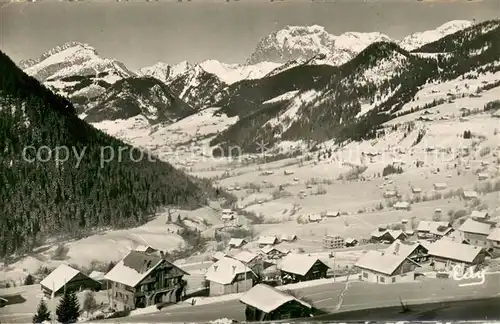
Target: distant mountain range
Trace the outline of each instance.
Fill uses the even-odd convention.
[[[374,136],[377,125],[403,113],[402,108],[427,82],[439,82],[493,61],[497,58],[492,53],[498,44],[498,20],[474,25],[470,21],[454,20],[432,30],[412,34],[400,40],[393,40],[380,32],[364,33],[349,32],[337,36],[329,34],[322,26],[289,26],[264,37],[249,56],[246,64],[227,64],[212,60],[195,64],[184,62],[172,66],[161,62],[134,72],[115,60],[100,58],[94,48],[86,44],[71,43],[52,49],[37,59],[21,62],[19,66],[58,93],[68,97],[88,122],[122,119],[142,115],[152,123],[162,122],[171,123],[207,107],[219,107],[217,114],[225,114],[231,117],[238,117],[238,123],[222,131],[212,140],[211,145],[249,145],[259,136],[273,143],[283,140],[313,139],[318,141],[330,139],[355,140]]]
[[[253,80],[276,74],[286,69],[305,64],[338,66],[350,60],[372,43],[392,40],[387,36],[378,32],[368,33],[359,33],[351,32],[336,36],[327,33],[323,27],[315,25],[302,27],[298,26],[290,26],[266,36],[258,43],[254,52],[250,54],[246,64],[225,64],[212,59],[196,64],[184,62],[172,66],[162,62],[133,72],[119,61],[100,57],[95,49],[89,45],[77,42],[72,42],[58,46],[44,53],[40,57],[23,61],[18,64],[27,74],[34,77],[59,94],[69,98],[80,113],[85,112],[88,120],[97,121],[104,119],[126,118],[136,114],[150,115],[150,111],[156,110],[150,106],[157,104],[156,98],[176,96],[197,111],[218,101],[221,91],[230,85],[242,80]],[[115,106],[108,99],[114,95],[104,93],[108,91],[116,94],[118,87],[110,87],[118,80],[139,77],[152,77],[164,83],[170,90],[160,87],[164,93],[154,96],[146,90],[146,84],[142,87],[129,88],[126,98],[119,101],[123,105]],[[466,21],[451,21],[431,31],[413,34],[398,42],[404,49],[411,50],[469,26],[473,23]],[[169,103],[161,105],[163,110],[168,108]],[[133,83],[137,85],[141,80],[136,79]],[[154,117],[151,122],[157,122]]]

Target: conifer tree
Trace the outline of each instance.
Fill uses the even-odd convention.
[[[25,278],[24,285],[33,285],[34,283],[34,279],[32,275],[31,274],[27,274],[29,275]]]
[[[42,299],[39,304],[37,309],[37,313],[33,316],[32,320],[34,324],[42,323],[45,321],[49,321],[51,316],[46,304],[44,300]]]
[[[61,323],[67,324],[68,323],[76,323],[80,314],[80,307],[79,303],[78,298],[75,293],[68,290],[66,290],[58,305],[56,310],[57,320]]]

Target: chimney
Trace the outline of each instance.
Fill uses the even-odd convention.
[[[398,242],[395,243],[394,251],[394,255],[398,255],[400,247],[400,243]]]
[[[160,250],[160,256],[163,260],[165,258],[165,254],[164,251]]]

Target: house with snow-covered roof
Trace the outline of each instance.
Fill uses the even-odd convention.
[[[65,264],[61,264],[56,268],[46,277],[39,283],[45,296],[50,297],[53,293],[55,297],[61,294],[65,291],[63,290],[72,291],[81,291],[87,289],[96,291],[101,289],[101,284],[97,281],[77,270]]]
[[[270,245],[266,246],[260,250],[261,254],[265,256],[268,259],[272,259],[274,260],[279,259],[283,257],[289,253],[289,250],[281,248],[279,248],[275,246],[268,246]]]
[[[447,188],[449,186],[445,183],[434,183],[433,186],[434,190],[443,190]]]
[[[153,253],[157,251],[157,250],[150,246],[144,245],[138,245],[134,250],[138,252],[149,253]]]
[[[477,192],[472,190],[464,190],[462,194],[462,198],[465,200],[470,200],[477,199],[479,196]]]
[[[435,238],[436,235],[440,236],[444,236],[449,233],[448,228],[451,228],[451,224],[449,222],[439,221],[431,221],[421,220],[418,224],[416,229],[417,237],[421,239],[430,239]]]
[[[115,265],[104,277],[104,278],[110,282],[112,308],[119,310],[130,310],[140,307],[147,307],[162,302],[177,302],[180,300],[186,285],[183,276],[189,274],[165,259],[163,252],[159,255],[155,254],[148,254],[136,251],[132,251]]]
[[[257,276],[251,269],[242,262],[233,258],[228,257],[224,257],[209,267],[205,277],[208,282],[209,280],[209,296],[218,296],[228,294],[244,292],[252,288],[257,278]]]
[[[317,257],[301,254],[290,253],[281,259],[278,263],[278,267],[283,284],[326,278],[327,272],[330,267],[327,265]]]
[[[277,240],[276,236],[260,236],[258,242],[259,247],[262,248],[268,245],[274,245],[278,243],[278,238]]]
[[[475,210],[471,213],[470,217],[475,220],[482,221],[490,219],[488,211],[485,210],[481,211]]]
[[[248,291],[240,298],[240,302],[246,306],[245,313],[246,317],[246,321],[251,322],[260,321],[273,321],[286,320],[296,318],[305,318],[311,316],[313,306],[293,296],[275,288],[264,284],[258,284]]]
[[[240,248],[247,244],[248,243],[245,239],[239,238],[231,238],[228,243],[229,248]]]
[[[392,230],[385,228],[379,228],[373,232],[372,231],[370,240],[371,242],[392,243],[397,239],[401,240],[405,240],[407,237],[406,233],[400,230]]]
[[[491,242],[487,238],[493,230],[496,224],[497,223],[492,222],[482,221],[475,220],[469,217],[460,227],[458,230],[461,234],[463,239],[469,243],[469,244],[479,246],[488,249]]]
[[[401,201],[394,204],[393,207],[396,210],[410,210],[411,206],[409,202],[403,201]]]
[[[361,270],[358,280],[384,284],[415,281],[415,269],[420,265],[407,257],[409,252],[404,249],[400,252],[397,247],[393,251],[369,251],[356,261],[355,267]]]
[[[492,232],[488,235],[487,239],[491,242],[490,247],[491,245],[492,251],[496,254],[500,254],[500,228],[498,227],[497,227],[492,230]]]
[[[447,239],[442,239],[431,243],[428,247],[429,251],[429,255],[434,265],[434,269],[437,270],[447,269],[451,266],[459,265],[464,266],[469,266],[478,265],[484,262],[487,252],[483,248],[473,245],[465,244]]]
[[[283,242],[293,242],[297,240],[297,235],[293,234],[289,235],[285,234],[282,234],[280,238],[280,241]]]

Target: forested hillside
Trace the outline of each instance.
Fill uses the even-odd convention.
[[[129,154],[131,147],[97,130],[77,117],[73,105],[64,98],[53,94],[33,78],[26,75],[4,53],[0,52],[0,147],[1,154],[0,167],[0,257],[27,250],[40,243],[50,235],[64,235],[74,237],[83,234],[89,230],[104,227],[122,228],[143,223],[162,205],[176,205],[186,208],[194,208],[204,204],[214,190],[207,184],[189,177],[166,163],[158,161],[148,161],[147,156],[137,162],[132,161],[140,156],[139,151],[131,158]],[[29,146],[35,147],[27,151],[30,159],[34,157],[36,149],[45,146],[53,149],[64,146],[70,149],[70,155],[66,161],[56,163],[54,155],[48,162],[36,161],[30,162],[23,158],[23,149]],[[112,149],[104,147],[112,147],[116,157],[101,165],[100,161],[103,149],[107,158]],[[118,147],[126,147],[119,159]],[[80,162],[75,152],[82,157]]]

